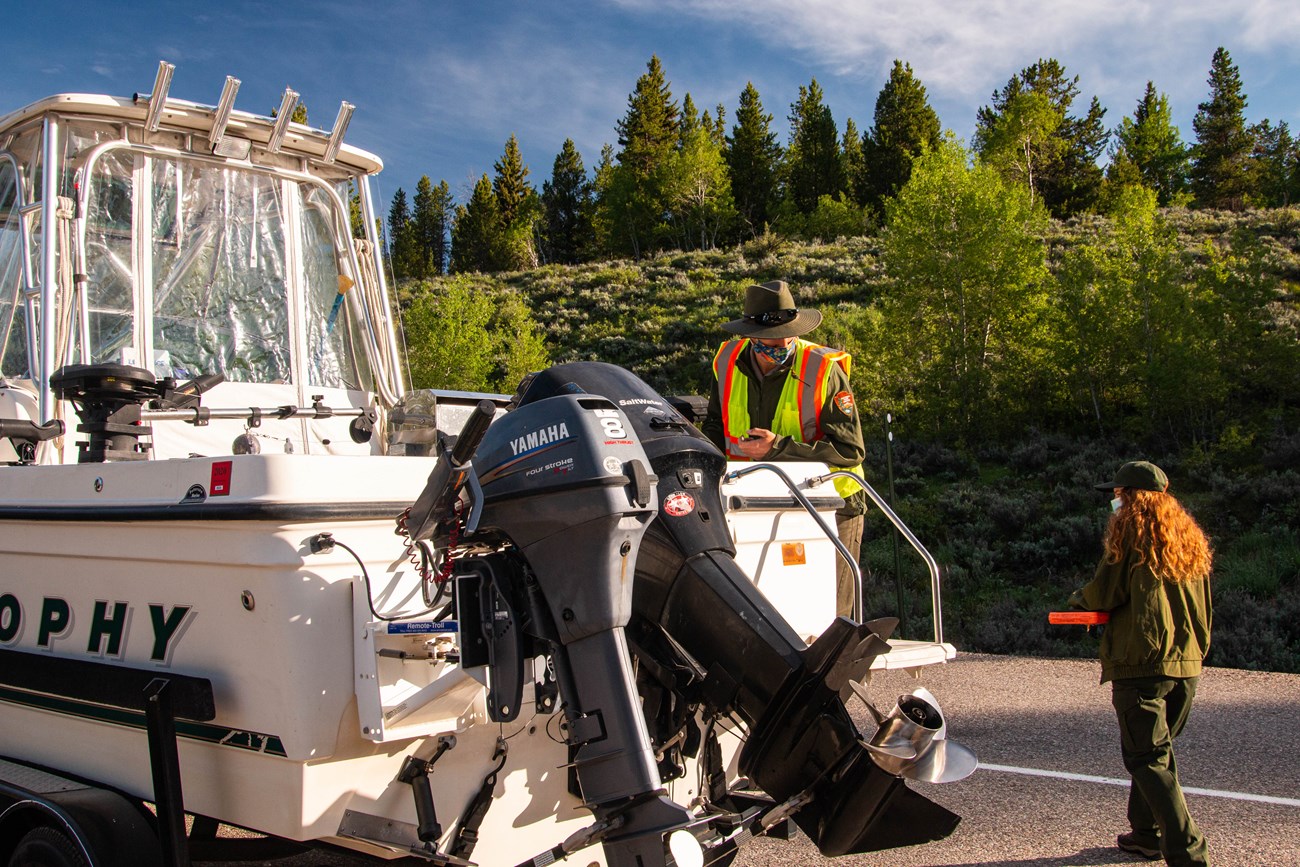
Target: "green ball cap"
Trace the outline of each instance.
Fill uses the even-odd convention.
[[[1096,489],[1105,491],[1117,488],[1131,488],[1159,492],[1166,492],[1169,483],[1168,478],[1164,471],[1154,464],[1146,461],[1136,461],[1123,464],[1115,474],[1114,480],[1093,485]]]

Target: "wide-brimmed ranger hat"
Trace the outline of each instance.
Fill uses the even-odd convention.
[[[1116,488],[1130,488],[1164,493],[1168,489],[1169,480],[1164,471],[1154,464],[1146,461],[1136,461],[1123,464],[1115,474],[1113,480],[1093,485],[1097,490],[1112,490]]]
[[[742,318],[725,323],[722,327],[726,331],[746,337],[759,338],[781,338],[801,336],[817,327],[823,321],[820,312],[812,309],[796,309],[791,291],[785,281],[777,280],[746,287]]]

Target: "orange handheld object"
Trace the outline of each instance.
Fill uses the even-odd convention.
[[[1050,624],[1067,625],[1078,625],[1093,626],[1108,623],[1110,618],[1108,612],[1100,611],[1054,611],[1049,613],[1048,619]]]

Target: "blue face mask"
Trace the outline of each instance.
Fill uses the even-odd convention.
[[[1123,503],[1122,498],[1116,497],[1110,501],[1110,504],[1113,512],[1117,512],[1121,507]]]
[[[751,346],[757,354],[773,362],[778,365],[782,364],[789,358],[792,346],[768,346],[751,340]]]

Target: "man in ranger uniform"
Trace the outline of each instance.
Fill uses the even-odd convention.
[[[793,460],[816,461],[860,475],[865,449],[857,409],[849,384],[850,356],[846,353],[798,339],[821,323],[820,311],[796,309],[789,285],[778,280],[746,288],[742,318],[723,324],[723,328],[739,337],[723,343],[713,359],[714,382],[702,432],[733,460]],[[847,478],[836,478],[833,486],[846,503],[837,513],[837,534],[856,562],[860,556],[866,496],[860,485]],[[855,592],[851,568],[837,557],[837,614],[852,617]]]

